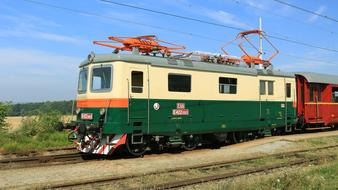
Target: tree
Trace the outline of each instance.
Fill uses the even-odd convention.
[[[9,105],[5,103],[1,102],[0,103],[0,129],[3,129],[5,126],[6,125],[5,120],[7,113],[9,109]]]

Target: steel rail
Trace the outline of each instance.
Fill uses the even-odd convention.
[[[16,158],[12,158],[0,160],[0,169],[11,169],[33,167],[40,166],[53,165],[71,163],[82,162],[83,160],[80,153],[70,153],[66,154],[50,155],[43,156],[23,157]]]
[[[266,158],[273,157],[282,157],[293,156],[302,153],[327,149],[334,148],[338,147],[338,143],[334,145],[326,146],[314,148],[299,150],[292,151],[261,156],[257,156],[241,159],[223,161],[207,163],[190,166],[180,167],[151,172],[144,173],[140,174],[135,174],[123,176],[109,176],[101,178],[90,179],[82,180],[71,182],[65,182],[58,184],[50,184],[41,188],[45,189],[45,188],[49,189],[62,188],[77,187],[82,186],[103,183],[108,183],[123,180],[134,178],[147,176],[152,175],[156,175],[166,173],[178,172],[183,171],[194,169],[200,169],[210,167],[227,165],[250,161]],[[152,190],[155,186],[148,187]],[[184,184],[185,182],[181,182]],[[231,174],[226,174],[229,175]]]

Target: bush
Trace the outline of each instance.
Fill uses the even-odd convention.
[[[9,104],[7,103],[0,102],[0,132],[2,132],[7,129],[7,125],[5,121],[7,114],[9,110]]]
[[[58,132],[55,127],[62,119],[61,113],[56,111],[50,111],[48,112],[39,112],[38,115],[33,115],[27,116],[22,120],[22,124],[20,128],[13,132],[2,132],[0,140],[0,151],[13,152],[28,152],[34,150],[39,150],[47,148],[64,146],[72,144],[67,140],[68,132],[66,131]]]
[[[40,112],[37,116],[26,116],[22,121],[22,125],[20,129],[16,132],[23,134],[27,136],[31,136],[31,137],[35,136],[39,134],[48,133],[56,131],[55,125],[56,127],[59,122],[61,122],[62,116],[60,112],[54,111],[50,111],[44,113]]]

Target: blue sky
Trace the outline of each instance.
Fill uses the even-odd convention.
[[[186,46],[188,51],[195,51],[220,52],[220,47],[235,37],[239,31],[195,22],[105,3],[95,0],[35,0],[42,2],[101,15],[100,17],[85,14],[81,14],[39,5],[20,0],[0,0],[0,7],[0,101],[27,102],[34,102],[52,100],[74,99],[76,95],[78,68],[79,63],[92,51],[99,53],[107,53],[113,50],[93,45],[91,41],[104,39],[108,36],[134,36],[154,34],[161,39]],[[271,0],[194,0],[165,0],[161,1],[149,0],[129,0],[120,2],[147,8],[186,16],[239,28],[249,29],[258,28],[258,18],[263,17],[263,29],[269,34],[337,50],[338,46],[338,23],[334,22],[282,5]],[[275,39],[270,39],[278,47],[281,52],[272,62],[275,68],[285,71],[308,71],[337,74],[338,68],[338,53],[298,45]],[[318,0],[314,1],[296,0],[285,0],[285,1],[334,18],[338,18],[338,1],[330,1]],[[134,22],[156,26],[156,28],[148,27],[137,24]],[[231,53],[237,54],[239,52],[230,46]],[[200,34],[203,38],[195,37]]]

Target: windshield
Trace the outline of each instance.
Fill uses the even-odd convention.
[[[106,66],[104,67],[99,67],[93,68],[92,73],[91,86],[91,90],[94,91],[107,91],[111,89],[112,70],[111,66]]]
[[[88,70],[89,69],[85,68],[81,70],[80,71],[79,75],[78,88],[78,93],[85,93],[87,89],[88,72]]]

